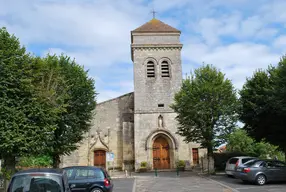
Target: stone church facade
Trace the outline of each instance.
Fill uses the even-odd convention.
[[[205,156],[207,150],[201,149],[199,143],[185,143],[182,137],[176,134],[178,124],[175,119],[176,113],[170,108],[175,94],[180,89],[182,78],[181,50],[183,46],[180,41],[180,31],[156,19],[153,19],[131,32],[131,58],[133,62],[134,72],[134,92],[128,93],[119,97],[97,104],[93,121],[93,125],[83,141],[80,144],[78,149],[70,155],[62,157],[62,166],[83,165],[94,165],[123,170],[128,169],[132,169],[139,170],[141,162],[147,162],[149,169],[171,169],[176,168],[176,162],[183,159],[186,163],[186,169],[200,164],[200,157]],[[115,156],[113,163],[106,162],[106,152],[113,152]]]

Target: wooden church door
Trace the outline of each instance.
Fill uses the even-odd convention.
[[[170,158],[169,145],[167,141],[164,137],[160,137],[156,138],[153,144],[153,165],[154,169],[170,169]]]

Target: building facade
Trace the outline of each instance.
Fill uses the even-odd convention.
[[[178,124],[175,118],[176,114],[170,107],[174,100],[174,94],[180,90],[182,79],[181,51],[183,46],[180,41],[180,31],[156,19],[153,19],[131,32],[131,58],[133,62],[134,72],[134,92],[123,95],[119,97],[98,104],[95,111],[93,125],[83,141],[79,145],[79,149],[68,156],[62,157],[62,166],[81,165],[92,165],[101,166],[123,170],[128,169],[132,169],[139,170],[141,162],[147,162],[149,169],[172,169],[176,167],[176,162],[180,160],[185,160],[187,169],[200,164],[200,157],[205,156],[206,150],[200,148],[200,144],[196,143],[185,143],[182,137],[176,134]],[[106,152],[113,152],[115,157],[113,162],[106,162]]]

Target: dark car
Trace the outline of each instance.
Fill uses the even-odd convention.
[[[244,164],[237,167],[235,171],[235,177],[245,182],[254,182],[259,185],[263,185],[270,181],[286,181],[286,164],[283,162],[276,160],[267,160],[255,159],[257,160],[252,160]]]
[[[68,177],[68,181],[70,188],[72,192],[112,192],[113,188],[113,183],[110,177],[107,172],[103,168],[92,166],[70,166],[72,167],[67,167],[63,168],[67,173]]]
[[[70,192],[69,186],[68,183],[67,176],[64,170],[60,169],[42,168],[38,168],[40,169],[30,169],[18,172],[13,175],[9,184],[7,192]]]

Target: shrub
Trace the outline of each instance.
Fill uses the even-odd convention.
[[[52,165],[52,158],[50,156],[46,155],[42,155],[38,156],[33,156],[25,157],[21,157],[17,165],[17,166],[22,167],[48,167]]]
[[[177,163],[177,167],[185,167],[186,163],[185,165],[185,161],[181,160],[180,159]]]
[[[141,166],[140,164],[141,168],[146,168],[147,166],[147,162],[143,161],[145,162],[141,162]]]

